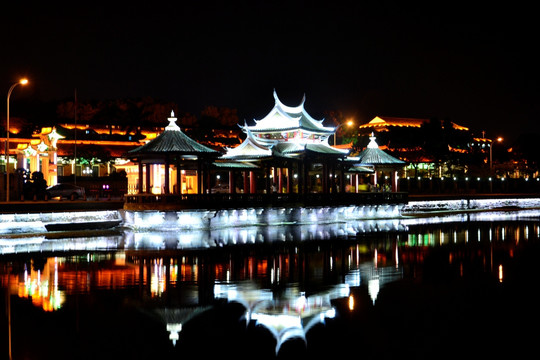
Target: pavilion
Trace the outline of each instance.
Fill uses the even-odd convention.
[[[381,150],[376,142],[375,137],[372,132],[369,145],[363,151],[359,153],[357,163],[363,166],[370,167],[373,169],[373,185],[380,186],[379,177],[382,179],[385,173],[390,173],[390,183],[387,183],[385,178],[382,185],[383,187],[382,191],[386,185],[391,186],[389,190],[394,192],[398,191],[398,177],[397,170],[403,168],[408,163],[392,156]]]
[[[347,160],[349,150],[330,146],[327,139],[335,133],[335,128],[322,126],[323,120],[315,120],[304,108],[305,98],[295,107],[288,106],[282,103],[274,90],[275,105],[266,116],[259,120],[254,119],[255,125],[244,124],[241,128],[246,134],[246,138],[238,147],[225,149],[226,153],[220,157],[218,161],[256,164],[265,180],[263,188],[257,188],[252,171],[248,187],[244,187],[244,193],[253,193],[259,191],[266,193],[297,193],[302,194],[315,192],[328,193],[343,192],[345,188],[345,172],[355,172],[353,164]]]
[[[126,157],[138,165],[137,194],[128,194],[124,209],[145,209],[144,203],[159,203],[166,208],[207,207],[224,206],[233,207],[256,203],[267,205],[274,202],[303,204],[342,203],[356,203],[369,199],[375,202],[375,196],[364,196],[350,197],[349,193],[366,192],[358,184],[367,175],[376,173],[403,166],[404,162],[387,155],[374,144],[375,148],[370,147],[358,157],[349,157],[350,150],[329,145],[328,138],[335,133],[335,127],[327,127],[307,113],[304,107],[305,96],[299,105],[293,107],[283,104],[274,90],[274,106],[268,114],[260,120],[255,119],[253,125],[244,124],[241,129],[247,135],[241,144],[233,148],[226,148],[221,152],[208,148],[185,135],[178,126],[173,112],[169,119],[170,123],[161,134],[151,141],[128,152]],[[391,190],[397,192],[397,179]],[[376,201],[390,200],[379,196]]]
[[[200,194],[205,192],[209,189],[210,179],[210,165],[213,159],[219,156],[219,152],[198,143],[184,134],[176,123],[177,119],[172,111],[169,124],[161,134],[151,141],[128,152],[127,157],[138,164],[139,174],[137,187],[140,193],[153,194]]]

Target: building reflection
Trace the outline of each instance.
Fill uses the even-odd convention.
[[[312,232],[319,235],[309,241],[294,241],[296,235],[305,233],[297,229],[290,231],[286,227],[258,232],[281,240],[268,241],[263,237],[253,242],[228,239],[220,245],[205,249],[184,248],[178,241],[156,234],[154,240],[136,245],[133,238],[91,239],[85,251],[82,239],[74,240],[77,250],[69,240],[58,240],[68,251],[16,253],[1,260],[0,283],[10,295],[29,300],[36,306],[48,312],[60,309],[75,295],[90,295],[99,291],[122,291],[123,296],[130,296],[146,306],[151,306],[169,333],[170,339],[175,345],[181,338],[185,323],[196,319],[210,309],[216,301],[236,302],[243,306],[245,313],[239,321],[263,326],[276,337],[276,352],[282,343],[292,338],[306,340],[306,333],[317,323],[322,324],[336,314],[335,301],[345,300],[352,312],[358,302],[354,289],[366,288],[374,307],[386,285],[404,278],[418,278],[430,271],[437,277],[437,267],[426,266],[426,258],[438,250],[445,265],[455,277],[464,277],[468,272],[479,271],[490,275],[499,283],[507,281],[506,263],[522,244],[539,239],[540,225],[535,219],[517,221],[431,222],[407,224],[407,232],[396,231],[367,235],[331,237],[323,226]],[[97,240],[103,248],[96,247]]]

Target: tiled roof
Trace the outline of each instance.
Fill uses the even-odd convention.
[[[396,165],[407,164],[403,161],[388,154],[379,148],[375,140],[375,137],[371,136],[371,141],[366,149],[361,152],[358,156],[358,164],[363,165]]]
[[[213,165],[218,168],[229,169],[256,169],[260,168],[256,165],[248,162],[232,161],[228,161],[224,162],[214,162]]]
[[[335,155],[345,156],[348,154],[349,150],[338,149],[323,143],[319,144],[306,144],[305,149],[309,151],[318,153],[322,154]]]
[[[223,159],[257,159],[269,157],[272,155],[272,151],[267,147],[261,144],[254,138],[248,128],[246,139],[238,146],[234,148],[227,148],[225,154],[220,157]]]
[[[364,165],[370,165],[391,164],[405,164],[405,162],[390,155],[379,149],[373,149],[367,148],[358,155],[359,159],[358,163]]]
[[[169,118],[170,123],[160,135],[146,144],[129,151],[127,155],[137,155],[151,153],[168,153],[197,154],[218,154],[218,152],[199,143],[185,135],[175,123],[174,112],[171,118]]]

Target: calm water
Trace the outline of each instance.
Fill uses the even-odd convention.
[[[14,359],[179,359],[193,356],[260,359],[321,357],[377,359],[482,357],[487,358],[513,358],[535,351],[539,315],[537,294],[540,217],[537,213],[505,212],[472,217],[467,215],[438,218],[413,219],[361,236],[351,236],[350,224],[301,227],[287,226],[262,229],[241,229],[231,233],[185,235],[192,241],[210,241],[214,244],[203,250],[189,248],[181,234],[109,234],[104,236],[70,239],[13,238],[0,242],[0,277],[2,312],[0,316],[0,346],[2,358],[8,359],[10,351]]]

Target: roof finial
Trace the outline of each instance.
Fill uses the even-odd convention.
[[[373,131],[370,135],[370,142],[367,147],[370,148],[374,148],[378,149],[379,146],[378,145],[375,139],[377,138],[374,136],[374,132]]]
[[[169,122],[169,124],[165,129],[165,130],[180,131],[180,129],[178,125],[176,123],[177,118],[175,117],[174,110],[171,110],[171,117],[168,118]]]

